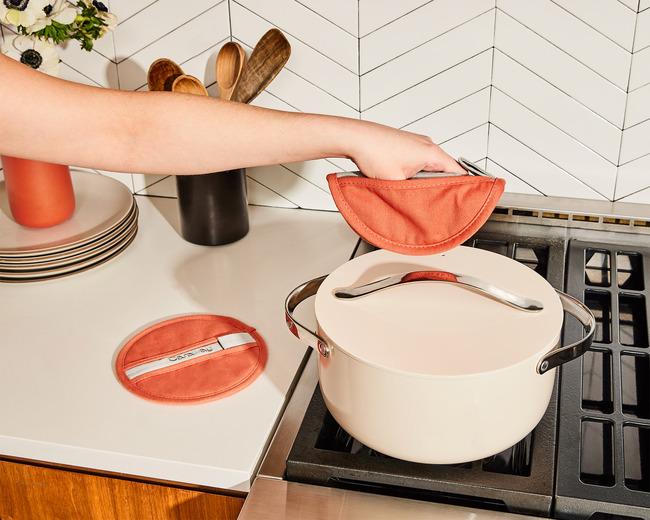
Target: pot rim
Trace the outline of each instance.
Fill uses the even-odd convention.
[[[531,375],[540,375],[535,371],[535,367],[544,356],[559,345],[561,333],[561,327],[553,347],[546,346],[538,352],[530,356],[515,363],[488,370],[462,374],[429,374],[407,371],[389,367],[371,362],[363,359],[355,355],[345,348],[333,342],[326,332],[324,332],[317,320],[319,335],[327,341],[330,348],[330,356],[333,357],[337,355],[337,351],[370,368],[393,374],[410,378],[437,380],[460,380],[481,378],[511,371],[521,370],[523,365],[532,365],[533,369]],[[319,353],[319,367],[326,358]],[[553,368],[541,375],[548,373],[555,373]]]
[[[458,247],[441,254],[415,258],[379,250],[351,260],[326,276],[316,293],[314,309],[319,329],[326,334],[331,345],[341,347],[356,359],[367,361],[372,366],[385,366],[402,373],[446,376],[482,374],[513,366],[531,359],[539,361],[557,346],[564,319],[561,300],[556,290],[539,274],[512,259],[483,250],[466,247]],[[496,288],[539,300],[542,309],[533,312],[517,309],[469,287],[448,281],[419,281],[384,290],[356,299],[343,299],[333,296],[342,287],[356,286],[399,273],[421,270],[483,280]]]

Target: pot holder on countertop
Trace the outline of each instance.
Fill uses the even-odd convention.
[[[116,367],[117,376],[126,389],[144,399],[169,404],[193,404],[210,401],[229,396],[251,384],[263,371],[267,358],[267,350],[264,340],[253,328],[233,318],[214,315],[189,315],[175,318],[158,323],[138,333],[126,343],[117,356]]]
[[[505,188],[505,180],[493,177],[465,159],[459,159],[459,163],[468,170],[471,175],[420,172],[412,179],[400,181],[387,181],[368,178],[359,173],[328,174],[327,179],[335,203],[341,214],[356,233],[368,242],[380,248],[407,255],[429,255],[446,251],[459,245],[472,236],[489,218]]]

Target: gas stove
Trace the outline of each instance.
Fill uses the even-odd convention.
[[[534,269],[555,287],[585,302],[597,318],[597,329],[592,348],[580,359],[566,364],[557,372],[554,392],[548,410],[534,431],[510,449],[486,459],[458,465],[429,465],[412,463],[388,457],[359,443],[340,427],[327,410],[319,390],[312,359],[307,359],[305,373],[298,386],[260,471],[260,477],[273,477],[296,489],[314,488],[331,496],[342,496],[367,502],[374,496],[384,505],[375,512],[386,510],[388,498],[416,508],[450,508],[435,511],[470,512],[468,518],[482,515],[523,515],[562,519],[650,519],[650,359],[647,294],[650,289],[650,221],[647,208],[622,204],[505,195],[491,218],[475,236],[465,244],[508,256]],[[566,343],[577,340],[582,333],[579,322],[567,319],[562,339]],[[360,241],[352,257],[368,252],[373,247]]]

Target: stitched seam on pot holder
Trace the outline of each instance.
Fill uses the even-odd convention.
[[[337,179],[338,186],[353,186],[385,191],[406,190],[437,190],[458,185],[484,184],[495,181],[494,179],[482,177],[471,176],[458,176],[462,178],[445,178],[435,179],[435,183],[430,182],[434,179],[418,179],[403,181],[392,181],[378,182],[373,179],[367,179],[349,178]],[[369,181],[372,181],[372,185],[368,187]],[[389,184],[392,182],[397,184]]]
[[[387,238],[371,229],[358,217],[347,201],[339,187],[339,191],[341,194],[341,202],[344,203],[348,216],[352,218],[360,229],[366,230],[368,235],[381,239],[383,242],[397,246],[401,248],[406,248],[415,250],[419,250],[436,246],[444,247],[444,245],[454,240],[475,223],[482,215],[491,199],[497,183],[495,178],[492,182],[490,190],[481,207],[466,226],[450,237],[444,240],[427,244],[419,245],[413,245],[409,244],[405,245]],[[440,189],[444,186],[427,187],[427,189]],[[445,184],[444,187],[462,183],[453,183]],[[416,188],[400,188],[403,189],[416,189]],[[425,189],[422,187],[416,187],[419,189]],[[466,182],[461,184],[467,184]]]

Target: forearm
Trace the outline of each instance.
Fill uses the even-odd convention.
[[[124,159],[129,171],[183,174],[225,170],[233,168],[302,161],[327,157],[350,157],[344,136],[352,130],[348,119],[310,114],[281,112],[199,96],[152,92],[128,97],[133,103],[133,110],[139,110],[138,118],[133,118],[131,129],[118,135],[115,147],[130,151]]]
[[[365,175],[388,179],[408,178],[421,169],[428,170],[464,172],[459,165],[426,137],[359,120],[322,115],[282,112],[202,96],[165,92],[132,92],[92,87],[48,77],[0,54],[0,111],[4,118],[0,131],[0,154],[11,155],[76,166],[135,173],[189,174],[219,171],[235,168],[302,161],[330,157],[351,158]]]

